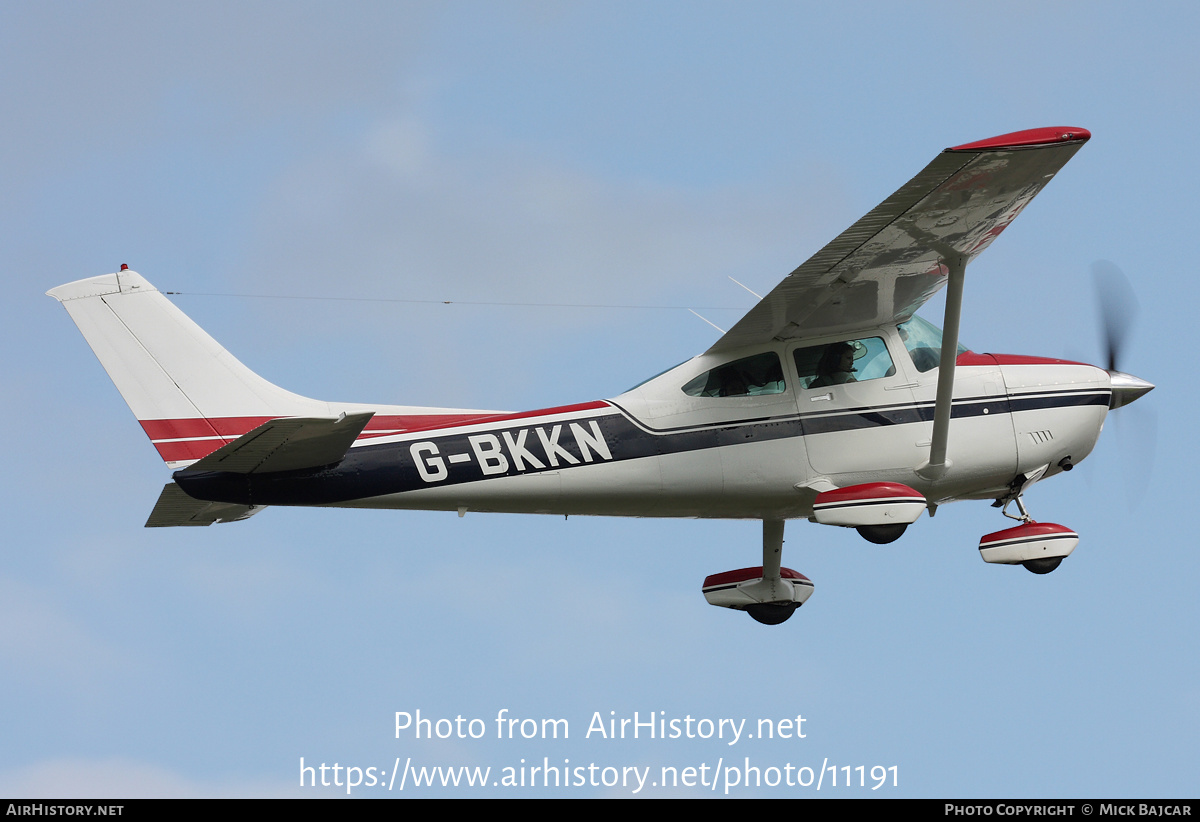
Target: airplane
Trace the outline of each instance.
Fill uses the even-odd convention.
[[[978,547],[983,560],[1049,574],[1079,544],[1076,531],[1030,517],[1022,497],[1033,484],[1071,469],[1092,452],[1108,412],[1144,396],[1154,384],[1117,370],[1112,348],[1108,368],[1050,358],[973,353],[958,342],[965,269],[996,238],[1092,135],[1083,128],[1052,127],[1022,131],[946,149],[906,184],[788,275],[705,352],[610,399],[518,413],[319,401],[290,393],[251,372],[130,267],[47,291],[66,308],[172,473],[150,515],[146,527],[211,525],[245,519],[272,505],[619,516],[759,519],[762,523],[763,565],[710,575],[701,588],[709,604],[743,611],[764,624],[783,623],[813,594],[813,581],[780,564],[786,519],[850,528],[878,545],[896,541],[921,515],[954,500],[988,500],[1018,524],[983,536]],[[947,291],[942,329],[914,314],[943,285]]]

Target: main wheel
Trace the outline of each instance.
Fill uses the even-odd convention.
[[[859,534],[866,540],[875,544],[887,544],[895,541],[903,535],[908,528],[906,523],[886,525],[864,525],[856,528]]]
[[[1023,562],[1022,565],[1029,571],[1035,574],[1043,575],[1051,572],[1058,568],[1062,561],[1063,557],[1055,557],[1053,558],[1034,559]]]
[[[745,610],[753,619],[760,623],[770,625],[780,624],[788,620],[799,606],[799,603],[777,604],[760,604],[748,605]]]

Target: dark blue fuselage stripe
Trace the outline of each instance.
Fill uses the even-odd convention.
[[[186,492],[200,499],[243,504],[270,505],[302,505],[327,504],[478,481],[490,478],[566,470],[570,468],[805,436],[932,421],[934,410],[933,402],[768,417],[662,430],[651,429],[614,403],[609,404],[620,413],[588,416],[539,425],[536,418],[512,421],[492,429],[439,435],[431,430],[424,439],[366,445],[353,448],[340,463],[326,468],[268,474],[235,474],[224,472],[176,472],[175,479]],[[957,400],[952,408],[952,419],[1046,408],[1109,404],[1109,391],[1083,389],[1046,395],[1005,397],[1001,395]],[[504,472],[487,474],[475,459],[454,462],[449,456],[473,454],[471,437],[517,435],[525,431],[525,448],[545,467],[537,468],[526,457],[523,471],[516,468],[517,461],[507,445],[502,452],[508,467]],[[435,444],[436,456],[446,460],[447,476],[431,483],[423,479],[411,450],[416,443]],[[575,421],[585,428],[593,421],[598,425],[611,455],[611,461],[593,452],[587,461],[569,426]],[[534,429],[547,430],[557,426],[563,431],[559,446],[578,460],[574,464],[560,457],[556,465],[545,452]]]

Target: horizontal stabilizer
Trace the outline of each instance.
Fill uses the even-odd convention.
[[[166,484],[147,522],[144,527],[207,526],[217,522],[230,522],[244,519],[262,510],[266,506],[254,506],[198,500],[188,496],[174,481]]]
[[[242,474],[280,472],[324,467],[340,462],[375,412],[362,412],[333,418],[293,417],[268,421],[189,466],[187,472],[218,471]]]

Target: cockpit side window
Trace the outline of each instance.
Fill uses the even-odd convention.
[[[939,367],[942,347],[942,330],[920,317],[915,317],[898,326],[898,331],[918,372],[924,373]],[[961,344],[957,347],[959,355],[969,350]]]
[[[879,337],[860,339],[794,349],[793,355],[802,388],[816,388],[893,376],[896,370],[883,339]]]
[[[779,394],[785,392],[785,383],[780,360],[775,352],[766,352],[720,366],[702,374],[691,380],[681,388],[686,395],[697,397],[725,397]]]

